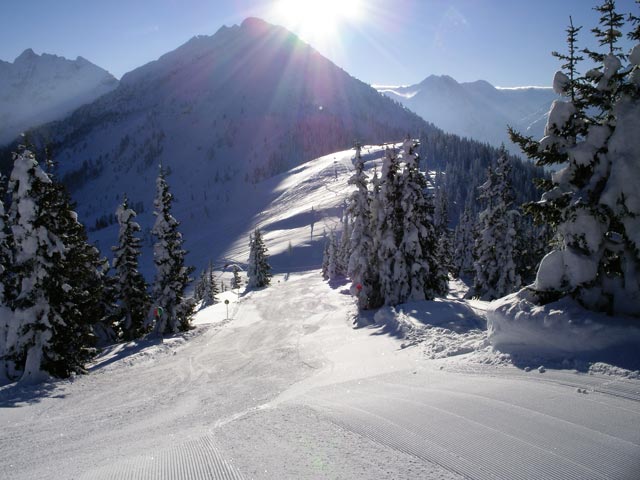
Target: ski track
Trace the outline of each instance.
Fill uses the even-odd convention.
[[[438,464],[468,477],[476,479],[632,479],[640,467],[640,438],[632,425],[627,436],[635,436],[635,441],[626,440],[577,424],[509,403],[448,390],[430,389],[417,389],[398,384],[381,384],[374,380],[364,386],[351,384],[328,397],[319,393],[308,401],[317,405],[339,424],[405,452]],[[595,413],[587,411],[586,417]]]
[[[170,450],[160,451],[147,456],[130,458],[116,464],[89,471],[81,476],[79,480],[130,480],[151,479],[174,480],[208,480],[212,479],[227,480],[240,480],[245,479],[236,468],[219,452],[211,436],[205,436],[198,440],[187,442]]]

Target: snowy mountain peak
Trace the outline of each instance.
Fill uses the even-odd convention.
[[[433,127],[335,65],[289,31],[255,18],[250,18],[238,25],[220,28],[214,35],[195,37],[157,59],[126,74],[117,89],[78,111],[65,121],[50,125],[36,133],[34,141],[43,144],[55,140],[60,175],[71,188],[78,203],[80,218],[91,228],[94,224],[103,227],[93,235],[105,253],[114,243],[115,230],[107,224],[117,205],[117,196],[126,191],[133,205],[147,205],[145,212],[136,207],[143,230],[151,224],[149,203],[153,196],[156,166],[160,163],[172,172],[169,181],[178,200],[176,216],[183,223],[186,239],[205,225],[205,230],[217,230],[216,218],[229,208],[246,210],[246,192],[253,192],[257,184],[313,158],[350,147],[356,139],[371,144],[402,138],[409,132],[434,131]],[[212,248],[209,240],[201,245],[187,245],[204,263]],[[223,232],[226,236],[243,226],[234,225]],[[250,208],[260,209],[259,197]]]
[[[262,19],[255,17],[247,17],[241,24],[241,28],[251,30],[255,32],[259,32],[262,33],[270,30],[277,27],[267,22]]]
[[[0,62],[0,146],[13,140],[22,132],[38,125],[62,118],[80,106],[92,101],[117,87],[118,81],[111,74],[80,56],[72,61],[59,56],[45,53],[38,55],[29,47],[17,57],[14,62]]]
[[[378,88],[379,91],[402,103],[426,120],[448,132],[482,141],[497,146],[503,143],[514,153],[521,153],[510,141],[507,132],[508,125],[535,138],[542,137],[547,113],[553,100],[557,98],[551,88],[523,88],[499,89],[483,79],[461,84],[448,75],[430,75],[418,84],[394,89],[389,87]]]

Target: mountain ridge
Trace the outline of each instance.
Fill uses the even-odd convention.
[[[117,79],[103,69],[80,56],[73,60],[49,53],[37,54],[30,48],[26,48],[13,62],[0,61],[0,145],[7,144],[23,131],[64,117],[82,105],[88,104],[117,87],[118,83]]]
[[[309,160],[349,148],[357,141],[368,145],[400,141],[409,134],[421,139],[423,156],[432,171],[453,165],[458,172],[447,176],[451,182],[468,174],[480,178],[490,160],[497,158],[497,153],[486,147],[449,136],[414,113],[344,71],[286,29],[250,19],[239,25],[220,28],[214,35],[194,37],[181,46],[123,76],[118,88],[79,108],[64,120],[53,122],[30,132],[30,138],[37,148],[48,146],[58,164],[57,174],[72,192],[81,219],[89,229],[91,238],[105,254],[116,241],[117,228],[113,227],[113,214],[124,192],[138,212],[147,251],[151,249],[151,209],[158,163],[171,171],[168,181],[176,199],[175,216],[181,223],[193,264],[202,265],[225,250],[264,209],[268,198],[256,191],[256,185]],[[475,184],[451,187],[453,219],[463,207],[465,197]],[[222,226],[215,222],[231,209],[236,220],[226,220]],[[142,269],[151,272],[151,256],[144,254]],[[463,156],[474,165],[461,166]]]
[[[504,88],[495,87],[484,79],[471,82],[459,82],[447,75],[430,75],[417,84],[399,87],[379,86],[378,91],[398,101],[428,121],[448,132],[497,146],[503,143],[512,153],[519,154],[519,149],[508,139],[507,126],[511,126],[520,131],[535,138],[542,138],[547,114],[553,100],[557,98],[551,87],[530,87]]]

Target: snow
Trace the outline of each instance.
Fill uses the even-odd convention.
[[[540,371],[528,372],[500,364],[486,365],[468,361],[472,353],[462,353],[477,346],[460,344],[456,355],[444,358],[433,343],[424,351],[417,342],[409,346],[383,323],[353,326],[354,306],[350,296],[322,281],[318,271],[275,277],[273,287],[240,296],[228,291],[221,296],[230,300],[228,321],[223,303],[199,312],[195,331],[166,339],[163,344],[143,341],[108,350],[94,363],[91,374],[37,387],[3,387],[0,392],[0,411],[2,452],[0,476],[13,479],[44,478],[110,479],[114,478],[204,479],[209,478],[439,478],[443,479],[482,478],[632,478],[640,451],[637,406],[640,398],[637,381],[599,374],[587,375],[550,368],[546,362],[532,365]],[[434,327],[464,334],[483,330],[481,317],[461,300],[451,302],[417,302],[402,306],[403,315],[424,326],[430,317]],[[467,319],[461,330],[450,323],[460,315]]]
[[[552,105],[550,110],[547,124],[545,127],[545,135],[554,135],[564,126],[576,111],[574,105],[570,102],[555,100]]]
[[[616,129],[609,142],[609,156],[616,159],[612,164],[610,176],[601,198],[604,204],[615,210],[619,208],[619,202],[623,202],[631,212],[640,212],[640,192],[634,182],[629,181],[629,179],[640,178],[640,142],[637,141],[640,130],[640,118],[638,102],[625,99],[616,106],[616,112],[617,120]],[[625,221],[626,231],[636,248],[640,249],[640,219],[626,216]],[[629,137],[637,140],[633,142],[626,141]]]
[[[603,90],[609,90],[609,82],[612,76],[616,74],[618,70],[623,66],[618,56],[613,54],[608,54],[605,58],[603,63],[604,65],[602,76],[597,87],[598,89]]]
[[[565,91],[570,81],[569,77],[561,71],[557,71],[554,76],[553,83],[553,89],[556,94],[560,95],[564,94]]]
[[[226,291],[219,295],[220,302],[198,312],[191,332],[115,345],[101,352],[86,375],[35,385],[0,386],[0,478],[161,479],[257,478],[496,479],[634,478],[640,456],[640,382],[625,362],[585,352],[564,364],[553,355],[524,360],[515,353],[494,344],[496,325],[505,339],[515,339],[518,333],[484,315],[497,304],[465,299],[466,285],[452,280],[448,299],[412,302],[359,316],[346,280],[329,283],[320,278],[320,257],[309,258],[322,248],[322,231],[338,225],[343,203],[354,187],[350,185],[352,150],[317,158],[256,187],[256,196],[269,187],[272,195],[266,209],[231,242],[225,258],[247,261],[248,235],[258,223],[264,231],[268,248],[274,240],[283,249],[271,258],[280,266],[269,287],[256,291]],[[556,340],[563,347],[588,338],[589,327],[600,333],[603,325],[580,313],[575,305],[551,305],[546,335],[533,336],[533,320],[524,327],[534,340],[552,342],[563,331],[577,340]],[[380,165],[384,147],[364,146],[367,174]],[[611,328],[613,339],[638,334],[623,324]],[[615,343],[606,334],[593,347],[608,347]],[[544,312],[535,317],[545,329]],[[230,209],[222,224],[238,213]],[[562,317],[560,308],[577,314]]]
[[[616,354],[630,354],[629,361],[638,367],[637,349],[640,344],[640,327],[633,320],[622,317],[613,318],[586,310],[568,296],[546,305],[536,305],[533,301],[533,293],[526,288],[518,292],[492,302],[487,309],[488,339],[494,347],[503,351],[522,356],[534,356],[559,361],[578,358],[596,358],[599,353],[616,350]],[[551,257],[560,252],[553,252]]]

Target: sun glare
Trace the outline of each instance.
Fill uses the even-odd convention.
[[[275,14],[283,25],[296,31],[301,37],[310,42],[324,42],[334,34],[339,24],[348,21],[357,21],[362,14],[362,0],[278,0],[275,5]]]

